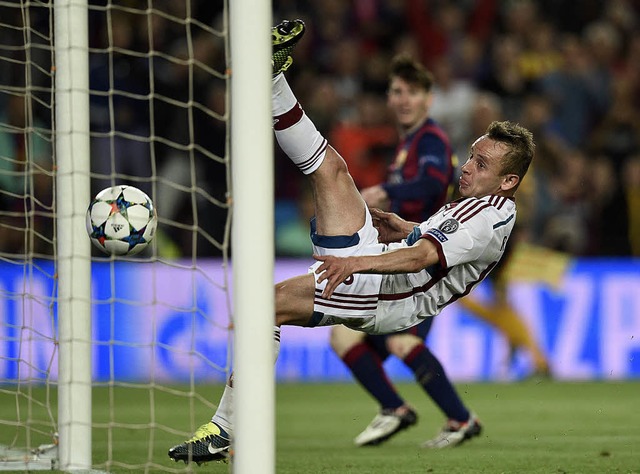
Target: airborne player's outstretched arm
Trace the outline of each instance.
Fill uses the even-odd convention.
[[[439,262],[438,250],[430,240],[420,239],[413,246],[396,249],[377,255],[371,255],[339,257],[329,255],[323,256],[313,255],[316,260],[323,262],[315,272],[319,274],[318,283],[328,280],[322,294],[323,298],[330,298],[337,286],[343,282],[354,273],[369,273],[388,274],[415,273]]]

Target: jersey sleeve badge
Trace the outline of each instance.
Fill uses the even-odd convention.
[[[450,218],[445,221],[439,226],[439,230],[446,234],[450,234],[455,232],[459,229],[459,224],[457,220],[452,218]]]

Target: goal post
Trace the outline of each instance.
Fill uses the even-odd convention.
[[[235,430],[234,447],[234,472],[241,474],[260,472],[266,474],[273,473],[275,465],[275,399],[273,351],[274,297],[273,284],[274,264],[273,135],[271,129],[271,2],[254,2],[250,0],[235,0],[230,2],[232,135],[231,140],[232,161],[233,207],[232,246],[233,250],[235,334],[234,353]]]
[[[91,406],[92,387],[91,372],[91,260],[90,243],[85,232],[85,215],[87,203],[90,199],[89,162],[90,153],[89,138],[88,23],[88,0],[54,0],[55,70],[55,152],[57,167],[56,181],[57,233],[59,370],[58,387],[59,467],[64,470],[90,469],[92,465]]]

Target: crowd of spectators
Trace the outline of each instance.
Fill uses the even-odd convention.
[[[308,30],[297,48],[289,79],[309,117],[347,160],[358,187],[366,187],[383,181],[398,138],[386,109],[387,66],[394,55],[405,51],[419,58],[436,76],[432,115],[449,134],[460,161],[465,161],[470,142],[494,119],[514,120],[533,130],[537,143],[537,155],[525,188],[519,191],[519,220],[530,242],[577,255],[602,256],[640,256],[640,10],[634,0],[327,0],[319,1],[273,0],[273,23],[286,18],[302,18]],[[111,183],[129,182],[152,194],[160,213],[160,252],[166,256],[219,255],[228,241],[228,137],[227,84],[228,50],[224,35],[223,0],[154,0],[152,15],[143,14],[138,2],[127,0],[91,0],[90,16],[90,71],[93,193]],[[308,194],[301,176],[276,148],[276,242],[279,255],[308,255]],[[0,74],[1,83],[19,85],[0,97],[0,104],[8,108],[7,96],[22,95],[30,109],[36,104],[33,87],[7,76],[24,65],[12,59]],[[0,30],[3,43],[24,41],[20,28]],[[24,21],[21,9],[4,7],[2,21]],[[45,122],[52,117],[43,106],[45,114],[35,119]],[[26,49],[15,48],[11,55],[25,54]]]
[[[470,143],[492,119],[506,119],[519,122],[534,131],[538,152],[525,189],[518,192],[519,221],[529,242],[580,256],[640,256],[640,36],[638,3],[627,0],[598,1],[466,0],[366,0],[309,2],[275,1],[274,22],[279,18],[303,18],[309,29],[295,53],[296,64],[287,75],[307,113],[348,162],[359,187],[383,180],[386,165],[392,157],[395,137],[385,110],[386,68],[394,54],[406,51],[420,58],[436,77],[432,115],[447,131],[460,160],[465,161]],[[284,209],[304,195],[298,174],[286,160],[277,160],[277,200]],[[282,213],[285,222],[290,214]]]

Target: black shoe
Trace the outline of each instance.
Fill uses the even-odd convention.
[[[169,449],[168,453],[169,457],[175,461],[193,462],[200,464],[205,462],[226,460],[229,456],[230,440],[229,434],[214,422],[208,422],[196,430],[196,432],[192,438],[180,444]]]
[[[293,62],[291,55],[294,47],[304,34],[305,30],[305,24],[301,19],[291,20],[285,20],[276,26],[272,28],[272,68],[274,76],[281,72],[285,71],[290,67]]]

